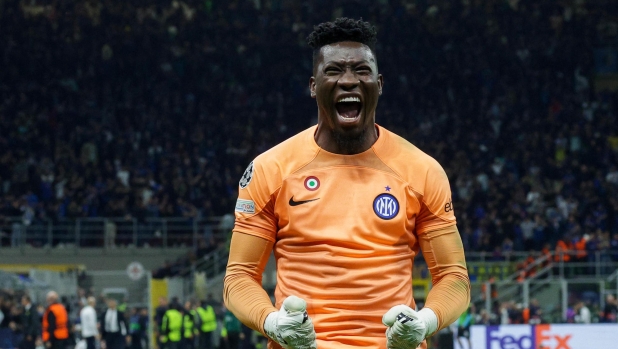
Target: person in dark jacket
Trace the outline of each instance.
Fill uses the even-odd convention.
[[[144,317],[143,311],[137,308],[132,308],[129,323],[129,330],[131,337],[131,344],[130,349],[143,349],[143,345],[147,340],[147,335],[146,333],[148,324],[147,321],[148,321],[147,312]]]
[[[103,312],[100,321],[102,341],[106,344],[106,349],[124,349],[126,344],[130,339],[127,324],[123,313],[117,309],[117,301],[113,299],[109,299],[107,302],[108,308]]]
[[[142,308],[140,311],[140,316],[139,320],[140,326],[142,333],[142,339],[144,344],[144,348],[147,349],[149,348],[148,327],[149,329],[149,317],[148,308]]]
[[[41,320],[37,311],[36,306],[33,306],[31,299],[28,295],[24,295],[21,300],[21,303],[23,307],[22,320],[23,339],[19,345],[19,349],[34,349],[37,339],[40,339],[41,329]]]

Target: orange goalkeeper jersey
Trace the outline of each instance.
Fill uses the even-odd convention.
[[[355,155],[334,154],[321,149],[314,140],[315,126],[302,132],[259,156],[249,165],[240,182],[239,196],[236,206],[236,222],[234,231],[260,237],[273,242],[277,266],[276,308],[288,295],[296,295],[308,301],[308,314],[313,320],[320,348],[334,347],[328,343],[337,343],[337,349],[348,346],[385,347],[384,326],[381,321],[383,314],[394,305],[405,304],[414,307],[411,274],[413,259],[419,250],[418,237],[426,232],[456,225],[448,179],[443,169],[436,161],[402,138],[378,126],[379,138],[369,150]]]

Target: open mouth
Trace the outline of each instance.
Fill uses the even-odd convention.
[[[355,121],[359,118],[362,106],[361,101],[359,97],[345,97],[338,100],[335,106],[338,114],[341,120],[345,122],[350,122]]]

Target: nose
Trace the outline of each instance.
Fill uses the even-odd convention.
[[[352,69],[346,69],[344,73],[340,78],[338,81],[338,85],[345,90],[351,90],[358,86],[360,81],[359,80],[351,70]]]

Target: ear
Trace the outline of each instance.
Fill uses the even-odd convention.
[[[383,85],[384,83],[382,74],[378,74],[378,87],[379,95],[383,94],[382,93]]]
[[[316,86],[315,77],[311,76],[313,77],[310,77],[309,84],[310,94],[312,98],[315,98],[316,96]]]

